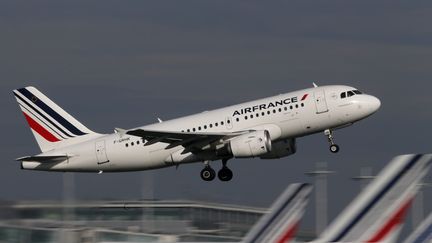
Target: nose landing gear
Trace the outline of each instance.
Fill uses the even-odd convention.
[[[334,143],[332,132],[330,129],[326,129],[324,132],[324,135],[327,136],[328,140],[330,144],[330,147],[329,148],[332,153],[336,153],[339,152],[340,149],[338,145]]]

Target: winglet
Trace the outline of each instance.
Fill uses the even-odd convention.
[[[162,120],[158,117],[157,119],[159,123],[162,123],[164,121]]]
[[[319,87],[318,86],[315,82],[312,83],[314,87],[315,88]]]

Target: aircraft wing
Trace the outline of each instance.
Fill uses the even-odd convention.
[[[218,140],[225,139],[237,136],[248,132],[250,131],[244,131],[229,133],[191,133],[181,132],[163,131],[159,131],[138,129],[126,131],[126,134],[141,137],[145,140],[145,146],[151,145],[159,142],[168,143],[168,146],[164,149],[169,149],[178,146],[182,146],[188,148],[196,146],[203,147]],[[190,152],[187,148],[183,153]]]

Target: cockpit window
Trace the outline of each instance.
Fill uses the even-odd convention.
[[[343,99],[347,97],[350,97],[356,95],[362,94],[362,92],[358,90],[350,90],[352,91],[342,92],[340,95],[341,99]]]

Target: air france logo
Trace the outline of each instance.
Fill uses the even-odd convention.
[[[233,116],[241,115],[258,111],[265,110],[273,108],[275,108],[286,105],[298,103],[299,101],[298,97],[291,97],[289,98],[288,98],[264,104],[257,105],[250,107],[249,107],[234,111]],[[300,100],[301,101],[305,101],[308,96],[308,94],[304,94]]]

